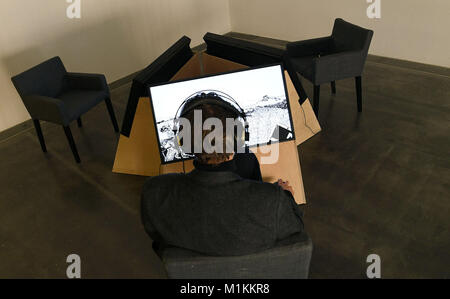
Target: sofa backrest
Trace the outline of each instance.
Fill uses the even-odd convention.
[[[225,59],[251,67],[278,63],[282,63],[285,50],[260,44],[226,36],[219,35],[211,33],[207,33],[204,37],[204,40],[208,46],[206,52],[211,55]]]

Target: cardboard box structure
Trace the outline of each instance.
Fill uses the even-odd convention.
[[[261,165],[261,170],[264,181],[269,182],[276,182],[279,178],[289,181],[294,191],[294,198],[298,204],[305,204],[306,201],[300,164],[298,154],[297,146],[322,130],[316,118],[309,100],[304,101],[302,105],[298,102],[299,97],[287,72],[285,72],[289,100],[293,121],[296,140],[269,145],[251,150],[256,154]],[[150,98],[140,98],[136,110],[129,137],[122,134],[119,141],[113,171],[118,173],[148,176],[156,176],[161,174],[190,172],[193,168],[193,162],[190,161],[161,165],[160,156],[155,126],[153,118],[151,100]],[[247,66],[204,53],[197,53],[181,67],[171,80],[175,81],[248,68]],[[264,160],[270,155],[270,151],[277,150],[279,159],[273,164],[265,164]]]

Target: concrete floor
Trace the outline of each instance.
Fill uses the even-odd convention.
[[[450,217],[450,77],[447,72],[436,73],[372,59],[367,62],[363,79],[364,113],[356,113],[356,98],[353,79],[337,81],[337,95],[331,95],[330,86],[324,86],[321,94],[320,121],[324,131],[299,147],[300,156],[308,204],[304,206],[306,227],[315,244],[310,277],[315,278],[365,278],[366,258],[372,252],[381,256],[383,278],[413,278],[450,277]],[[118,136],[113,131],[105,105],[101,104],[83,117],[84,127],[80,129],[73,125],[72,129],[83,163],[75,164],[62,128],[51,124],[42,125],[49,153],[42,154],[34,129],[0,141],[0,278],[65,278],[67,256],[75,252],[82,258],[82,277],[90,278],[165,278],[164,269],[151,248],[151,243],[140,224],[139,211],[140,191],[145,178],[111,173]],[[130,84],[111,90],[118,120],[122,122]],[[240,35],[236,36],[281,46],[283,42]],[[304,82],[308,94],[312,95],[311,84]]]

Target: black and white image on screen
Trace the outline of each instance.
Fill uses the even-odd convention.
[[[150,91],[161,155],[164,163],[169,163],[192,157],[181,152],[176,144],[175,135],[173,131],[175,114],[182,103],[189,97],[198,92],[206,90],[214,90],[222,92],[232,97],[242,108],[246,112],[249,128],[250,138],[248,143],[250,147],[266,144],[271,141],[284,141],[293,140],[291,115],[289,109],[283,74],[281,66],[277,65],[268,67],[254,69],[185,81],[151,87]],[[279,134],[273,134],[279,130]]]

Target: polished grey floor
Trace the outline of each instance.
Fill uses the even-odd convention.
[[[364,113],[357,114],[354,82],[350,79],[337,82],[337,95],[331,95],[330,86],[324,86],[321,93],[320,121],[324,131],[298,147],[300,155],[308,204],[304,206],[306,227],[315,244],[311,268],[311,278],[365,278],[367,265],[366,257],[373,252],[381,257],[383,278],[413,278],[450,277],[450,217],[450,79],[448,72],[434,73],[425,68],[417,68],[397,63],[390,64],[381,59],[369,59],[363,79]],[[101,104],[83,117],[84,127],[80,129],[74,124],[72,128],[83,163],[75,164],[62,128],[47,123],[43,127],[49,153],[43,155],[34,131],[29,130],[0,141],[0,278],[15,277],[64,278],[66,274],[66,257],[73,252],[81,256],[83,278],[163,278],[166,274],[151,248],[151,243],[141,227],[139,215],[140,190],[145,178],[111,173],[118,137],[113,131],[105,105]],[[130,84],[112,90],[112,97],[119,121],[123,119]],[[283,47],[283,42],[236,34],[235,36]],[[311,84],[303,82],[308,93],[312,94]]]

